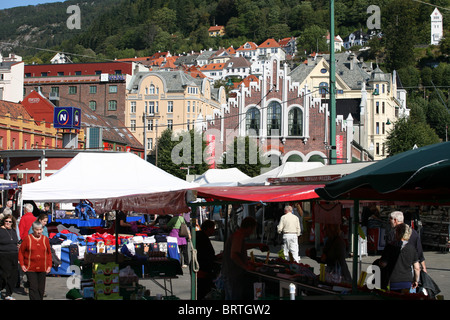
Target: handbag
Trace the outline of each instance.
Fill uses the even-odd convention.
[[[337,284],[341,283],[343,277],[342,276],[342,270],[339,262],[336,262],[335,265],[325,267],[325,281],[328,283],[333,284]]]
[[[179,232],[179,236],[188,238],[190,237],[190,233],[188,228],[185,222],[182,222],[180,226]]]

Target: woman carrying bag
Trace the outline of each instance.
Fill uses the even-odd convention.
[[[181,230],[185,229],[187,226],[186,222],[182,214],[175,214],[173,218],[168,222],[167,227],[170,231],[169,236],[177,238],[177,244],[180,250],[181,256],[181,263],[183,268],[186,268],[189,264],[188,247],[187,249],[188,240],[190,240],[190,234],[185,235]]]

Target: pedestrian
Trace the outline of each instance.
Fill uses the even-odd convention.
[[[389,214],[389,221],[391,228],[390,232],[387,233],[386,238],[386,244],[379,260],[373,263],[379,265],[381,272],[381,288],[386,289],[392,272],[401,249],[402,242],[397,239],[396,234],[396,227],[404,225],[404,217],[402,211],[394,211]],[[427,272],[426,267],[425,259],[421,242],[417,230],[411,229],[411,233],[408,242],[416,249],[421,267],[424,272]]]
[[[280,219],[277,229],[278,233],[283,235],[283,249],[285,258],[287,261],[290,253],[297,264],[300,260],[299,253],[299,247],[298,243],[301,232],[300,223],[298,217],[293,214],[292,206],[285,206],[284,211],[284,215]]]
[[[42,234],[43,230],[42,224],[36,221],[32,223],[33,233],[26,236],[23,240],[20,246],[18,258],[23,271],[26,273],[29,284],[29,296],[30,300],[43,300],[45,290],[46,276],[51,271],[52,265],[52,257],[51,248],[48,237],[47,237]]]
[[[46,226],[48,222],[48,215],[44,213],[41,213],[35,221],[39,222],[42,224],[43,228],[43,233],[41,233],[47,237],[49,237],[48,230]],[[33,230],[31,226],[28,233],[30,234],[33,233]]]
[[[183,214],[175,214],[167,224],[167,227],[170,231],[169,236],[178,238],[177,239],[177,244],[179,248],[181,255],[181,263],[183,268],[186,268],[189,264],[188,247],[187,249],[188,240],[187,238],[179,235],[180,230],[181,226],[182,223],[186,223]]]
[[[346,246],[345,242],[341,235],[341,230],[339,224],[325,224],[324,230],[326,237],[326,242],[323,248],[322,253],[320,260],[321,263],[325,263],[328,269],[334,271],[338,270],[340,274],[339,275],[340,281],[351,283],[351,275],[347,264],[345,259],[347,255]]]
[[[5,214],[0,221],[0,284],[1,282],[0,290],[5,289],[5,300],[15,300],[12,296],[14,288],[16,287],[18,276],[18,238],[16,230],[16,221],[12,214]]]
[[[202,300],[211,291],[214,286],[214,280],[216,276],[215,251],[212,245],[210,238],[215,232],[215,222],[212,220],[205,220],[201,225],[201,230],[196,232],[196,240],[197,260],[199,265],[199,269],[197,273],[197,299]]]
[[[248,269],[248,261],[247,250],[253,248],[258,248],[262,251],[268,251],[268,246],[261,243],[246,243],[246,238],[253,234],[255,232],[257,225],[256,219],[252,217],[245,217],[240,226],[227,240],[224,247],[222,268],[221,271],[223,279],[225,291],[225,300],[243,300],[252,299],[251,289],[247,281],[246,272]]]
[[[419,262],[418,254],[414,244],[409,241],[413,229],[409,226],[403,223],[395,227],[395,234],[396,240],[400,242],[401,245],[400,252],[393,269],[389,281],[389,287],[390,291],[403,292],[409,293],[411,289],[417,289],[421,268]],[[413,272],[410,271],[413,266]]]
[[[31,227],[36,218],[33,214],[33,205],[30,203],[26,203],[24,206],[24,214],[20,219],[19,225],[19,229],[20,239],[23,239],[22,240],[26,238]]]
[[[13,205],[13,200],[9,199],[9,201],[8,199],[5,206],[1,208],[0,213],[4,213],[2,212],[6,209],[10,209],[12,212],[13,208],[12,209]]]

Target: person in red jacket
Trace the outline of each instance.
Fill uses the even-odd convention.
[[[22,240],[26,238],[32,225],[32,224],[36,219],[36,218],[33,214],[33,205],[29,203],[28,203],[24,205],[24,215],[20,218],[19,227],[19,235]]]
[[[42,234],[43,228],[40,222],[35,221],[32,224],[33,233],[26,236],[20,245],[18,258],[22,269],[26,274],[29,282],[29,296],[30,300],[43,300],[45,289],[46,275],[51,271],[52,265],[52,257],[51,248],[48,237],[47,237]]]

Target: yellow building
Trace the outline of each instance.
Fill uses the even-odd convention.
[[[362,150],[360,154],[354,154],[354,158],[362,160],[368,156],[376,161],[387,157],[385,146],[389,130],[393,127],[393,123],[401,117],[409,115],[409,111],[406,107],[406,92],[397,85],[398,81],[396,73],[384,73],[380,68],[371,66],[356,58],[354,54],[346,52],[336,54],[336,112],[338,121],[352,120],[354,124],[354,141]],[[329,55],[318,55],[315,57],[311,57],[292,71],[290,75],[293,80],[299,82],[301,88],[307,87],[311,96],[329,100]]]
[[[225,34],[225,27],[223,26],[219,26],[215,25],[217,26],[211,26],[208,30],[209,36],[211,37],[224,36]]]
[[[209,122],[214,118],[214,113],[219,111],[226,106],[226,95],[224,87],[214,88],[207,79],[194,78],[180,70],[176,71],[162,71],[140,72],[134,75],[127,88],[125,124],[138,140],[144,143],[147,155],[154,153],[156,140],[165,129],[169,128],[176,132],[193,129],[206,130]]]

